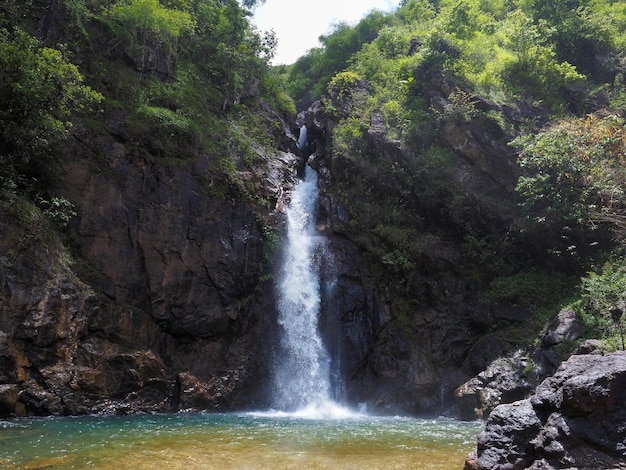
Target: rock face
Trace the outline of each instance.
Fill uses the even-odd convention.
[[[478,438],[477,451],[467,457],[465,470],[572,469],[583,469],[587,470],[624,468],[626,460],[626,352],[621,351],[606,355],[598,354],[576,355],[564,362],[555,374],[542,382],[530,398],[496,407],[489,417],[485,429]]]
[[[75,203],[78,215],[67,230],[71,254],[53,233],[37,232],[37,220],[18,227],[4,224],[0,253],[0,416],[151,411],[261,407],[266,405],[272,346],[278,332],[272,276],[278,258],[270,247],[281,240],[271,227],[280,227],[281,214],[303,162],[289,124],[273,115],[273,139],[281,149],[267,156],[258,148],[259,168],[233,169],[238,179],[257,178],[266,197],[276,201],[276,210],[256,207],[252,201],[218,194],[213,169],[219,156],[207,155],[167,163],[163,155],[151,155],[151,135],[131,136],[122,111],[114,109],[106,112],[105,132],[84,137],[79,132],[61,163],[63,171],[52,191]],[[349,178],[363,176],[350,158],[331,154],[334,122],[318,101],[299,120],[307,125],[311,164],[319,172],[320,197],[318,228],[327,238],[326,275],[320,325],[338,373],[337,394],[351,403],[366,403],[371,410],[388,413],[439,414],[454,404],[454,390],[501,355],[503,348],[474,348],[475,339],[491,325],[484,317],[507,320],[519,312],[487,315],[476,290],[460,268],[462,240],[436,208],[409,193],[417,226],[388,236],[414,236],[420,227],[430,231],[420,255],[401,280],[414,297],[399,316],[389,271],[381,270],[380,255],[345,230],[352,222],[347,201],[338,189]],[[511,153],[470,122],[446,122],[439,138],[460,156],[451,177],[466,190],[479,212],[499,220],[508,217],[494,201],[504,200],[512,190]],[[366,158],[404,164],[414,158],[399,140],[388,139],[383,118],[374,112],[363,143]],[[531,388],[527,383],[489,400],[487,410],[503,400],[516,399]],[[387,181],[378,181],[383,191],[397,183],[387,174]],[[433,97],[433,106],[446,101],[441,93]],[[361,84],[358,93],[368,92]]]
[[[464,419],[481,419],[489,415],[495,406],[506,403],[510,403],[529,396],[539,382],[555,372],[561,360],[554,349],[566,341],[576,340],[582,337],[587,330],[572,308],[565,308],[560,311],[549,327],[541,342],[541,347],[524,352],[519,350],[510,356],[496,359],[481,372],[455,390],[455,396],[460,415]]]
[[[53,232],[37,232],[38,221],[18,227],[5,224],[0,242],[0,416],[155,411],[186,409],[227,409],[264,406],[271,367],[271,345],[277,334],[272,276],[274,260],[258,210],[249,201],[212,196],[212,156],[206,154],[184,164],[168,165],[142,157],[126,133],[123,116],[113,111],[106,116],[107,132],[94,138],[78,135],[62,162],[63,171],[53,190],[74,203],[78,214],[66,231],[73,251],[69,254]],[[464,305],[464,284],[447,253],[426,258],[415,280],[419,289],[431,291],[433,298],[414,312],[408,333],[392,319],[389,300],[378,272],[372,269],[358,244],[342,235],[341,225],[349,222],[343,206],[328,190],[341,163],[329,164],[328,137],[333,125],[318,102],[304,118],[311,131],[312,164],[318,168],[323,196],[318,229],[328,237],[328,261],[333,267],[321,320],[330,353],[343,378],[336,387],[350,403],[366,402],[371,409],[384,412],[439,413],[450,400],[454,388],[469,378],[462,362],[472,340],[466,325],[471,305]],[[275,198],[278,208],[285,205],[302,163],[287,124],[281,122],[283,150],[263,158],[258,170],[267,195]],[[396,159],[403,156],[397,143],[386,140],[380,121],[375,119],[369,137],[372,150]],[[439,303],[437,291],[450,293],[446,302]]]
[[[73,250],[71,254],[41,219],[10,226],[6,211],[0,214],[0,345],[0,416],[83,414],[101,412],[169,411],[182,408],[205,409],[242,408],[264,403],[264,385],[270,370],[268,354],[273,317],[272,255],[257,208],[250,202],[211,196],[211,156],[205,155],[183,165],[163,165],[137,157],[124,135],[124,129],[109,116],[109,133],[74,142],[62,163],[63,171],[54,191],[74,203],[79,216],[72,220],[67,232]],[[288,150],[260,156],[266,164],[258,167],[267,195],[280,203],[296,180],[301,158]]]
[[[368,261],[375,256],[349,225],[355,224],[350,215],[355,206],[364,211],[375,207],[377,201],[368,199],[367,190],[383,192],[388,185],[391,192],[398,183],[380,174],[373,176],[366,172],[373,167],[370,160],[382,166],[409,165],[414,156],[398,140],[390,139],[381,116],[374,112],[369,118],[370,126],[359,145],[363,145],[360,156],[333,154],[332,138],[336,117],[326,114],[324,102],[316,101],[300,120],[307,125],[310,146],[313,152],[312,163],[320,176],[320,225],[327,237],[335,271],[336,287],[327,324],[337,325],[334,332],[326,331],[327,337],[340,338],[344,353],[340,362],[344,372],[346,397],[353,403],[366,403],[370,409],[384,413],[435,414],[445,412],[453,405],[455,389],[473,375],[469,363],[475,335],[472,324],[473,317],[484,316],[485,307],[474,294],[471,284],[457,267],[462,263],[459,242],[440,242],[439,236],[431,236],[432,248],[424,250],[411,271],[404,273],[402,280],[415,298],[402,324],[398,320],[390,281],[380,268]],[[515,179],[514,166],[510,151],[500,142],[492,142],[470,122],[450,123],[441,130],[442,143],[458,151],[453,177],[475,200],[475,206],[484,207],[483,213],[505,218],[493,204],[494,199],[505,200],[510,196]],[[453,232],[439,213],[429,213],[429,207],[420,206],[419,196],[412,196],[415,209],[409,216],[418,218],[424,229],[439,234]],[[350,185],[355,181],[362,181],[351,201],[336,188]],[[351,109],[345,101],[333,104],[334,112]],[[491,348],[486,354],[488,365],[501,351]],[[367,93],[367,86],[359,82],[352,94]],[[413,227],[412,237],[421,232]]]
[[[488,416],[494,407],[502,403],[509,403],[524,398],[532,391],[534,379],[529,369],[533,359],[519,352],[509,358],[499,358],[494,361],[482,372],[455,390],[455,395],[460,408],[461,416],[467,419],[482,418]]]

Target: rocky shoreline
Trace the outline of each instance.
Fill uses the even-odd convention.
[[[589,470],[626,468],[626,350],[607,354],[596,351],[590,354],[573,355],[559,367],[555,374],[547,378],[537,386],[533,394],[528,398],[495,407],[487,419],[485,429],[478,438],[477,449],[467,456],[464,470],[473,470],[570,469]]]

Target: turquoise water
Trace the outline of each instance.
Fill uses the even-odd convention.
[[[429,420],[394,417],[364,417],[332,420],[258,414],[224,414],[193,413],[189,414],[147,415],[124,417],[83,417],[20,419],[0,421],[0,469],[81,469],[85,468],[108,469],[297,469],[462,469],[465,456],[474,446],[482,425],[446,419]]]

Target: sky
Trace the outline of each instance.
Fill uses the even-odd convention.
[[[252,21],[261,32],[273,30],[278,40],[276,55],[272,62],[274,65],[294,63],[298,58],[306,54],[309,49],[320,46],[318,36],[330,33],[333,23],[346,22],[353,26],[373,9],[388,12],[396,9],[401,0],[266,0],[265,4],[256,7]]]

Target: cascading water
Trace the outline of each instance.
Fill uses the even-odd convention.
[[[291,410],[304,407],[310,403],[328,400],[330,394],[328,357],[318,331],[318,319],[320,304],[320,284],[314,258],[320,239],[315,233],[314,220],[314,211],[317,200],[317,173],[307,164],[304,179],[297,185],[287,212],[288,227],[283,269],[279,282],[279,322],[282,328],[282,344],[285,354],[277,360],[275,375],[276,381],[276,405],[282,409]]]
[[[340,415],[348,412],[331,400],[331,380],[330,359],[319,332],[319,319],[321,300],[319,257],[325,240],[315,229],[315,210],[318,199],[317,172],[306,163],[304,179],[296,185],[287,213],[287,239],[284,250],[283,266],[279,280],[278,320],[281,328],[281,355],[276,358],[274,370],[274,407],[285,412],[299,412],[315,415]],[[303,150],[306,146],[306,128],[302,127],[299,144]]]

